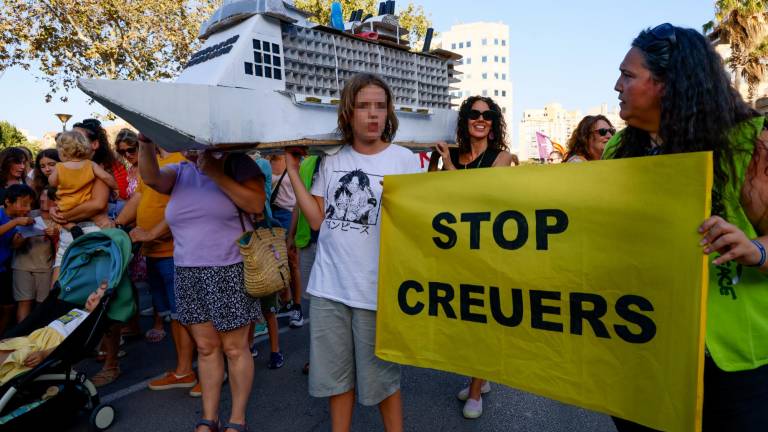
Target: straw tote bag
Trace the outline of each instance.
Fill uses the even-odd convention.
[[[290,283],[290,272],[288,260],[286,237],[286,230],[281,227],[273,227],[262,214],[261,219],[255,222],[248,217],[254,229],[247,232],[243,220],[243,212],[238,208],[241,223],[244,233],[236,241],[243,259],[245,287],[246,293],[253,297],[264,297],[289,287]]]

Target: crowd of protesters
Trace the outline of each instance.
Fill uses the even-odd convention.
[[[380,212],[383,175],[421,172],[413,152],[392,143],[398,127],[390,88],[380,76],[360,73],[346,82],[339,105],[338,128],[347,145],[334,155],[304,157],[297,148],[262,160],[242,153],[187,151],[182,154],[170,154],[144,136],[129,130],[120,131],[112,147],[98,120],[87,119],[57,137],[57,149],[45,150],[33,157],[27,149],[15,147],[0,151],[0,275],[2,279],[0,331],[23,318],[48,295],[66,244],[84,233],[114,226],[125,228],[141,248],[130,268],[135,283],[146,281],[152,294],[155,318],[144,336],[150,344],[166,338],[165,321],[169,320],[177,367],[150,383],[150,389],[190,388],[190,395],[202,396],[202,412],[196,431],[246,430],[246,409],[254,375],[252,337],[263,322],[270,337],[270,369],[285,363],[278,339],[276,314],[288,313],[291,327],[303,326],[302,296],[308,301],[312,322],[310,326],[309,391],[312,396],[328,398],[333,431],[349,431],[355,402],[379,406],[385,430],[403,430],[400,367],[374,356]],[[586,116],[574,131],[566,151],[549,154],[548,163],[577,162],[708,150],[715,152],[712,216],[699,227],[705,254],[720,253],[710,261],[713,267],[734,260],[745,267],[739,308],[715,286],[710,294],[705,379],[704,430],[758,430],[768,424],[768,326],[765,320],[768,301],[764,278],[745,276],[768,269],[765,257],[767,149],[764,118],[745,104],[731,88],[718,55],[698,32],[666,24],[641,32],[622,63],[616,87],[627,128],[618,133],[605,116]],[[437,142],[428,171],[516,166],[518,160],[507,149],[506,128],[500,107],[489,97],[473,96],[461,104],[456,129],[457,148]],[[245,230],[244,218],[260,213],[287,229],[292,285],[287,291],[257,300],[244,292],[244,265],[234,240]],[[119,377],[119,337],[138,331],[130,324],[112,327],[102,343],[105,366],[93,379],[99,386]],[[488,381],[473,377],[459,393],[465,418],[477,418],[483,413],[482,396],[492,390]],[[219,419],[222,382],[229,376],[232,407],[227,422]],[[371,226],[366,235],[333,229],[332,220]],[[614,420],[621,431],[646,429],[618,418]],[[205,236],[213,225],[217,235]]]

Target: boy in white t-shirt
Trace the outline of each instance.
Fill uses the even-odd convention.
[[[108,284],[103,281],[96,291],[90,294],[85,305],[85,310],[75,308],[43,327],[34,331],[29,336],[12,338],[0,341],[0,386],[20,373],[27,371],[41,363],[44,359],[52,353],[57,346],[79,326],[96,307],[103,296]]]
[[[338,153],[323,158],[310,194],[299,176],[299,157],[290,151],[286,153],[287,170],[299,206],[313,230],[319,230],[317,253],[306,292],[311,295],[311,305],[309,391],[313,397],[328,397],[333,431],[350,430],[356,388],[361,405],[379,405],[385,429],[390,432],[403,430],[399,366],[379,359],[374,355],[382,182],[384,175],[418,173],[420,168],[411,151],[391,143],[398,125],[394,110],[391,90],[381,78],[373,74],[357,74],[347,82],[342,92],[338,119],[339,129],[347,143]]]

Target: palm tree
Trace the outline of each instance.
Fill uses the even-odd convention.
[[[749,102],[753,101],[757,87],[764,78],[768,69],[765,62],[768,57],[768,0],[716,0],[715,5],[715,12],[716,22],[710,22],[704,25],[704,32],[709,33],[710,39],[718,39],[729,44],[731,48],[731,55],[726,61],[730,67],[735,80],[735,85],[738,91],[740,82],[739,77],[747,83]]]

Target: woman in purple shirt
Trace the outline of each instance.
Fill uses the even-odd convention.
[[[164,215],[174,237],[175,288],[179,321],[188,328],[197,345],[199,377],[202,385],[203,414],[196,426],[196,431],[217,431],[220,394],[224,375],[224,354],[227,358],[232,398],[232,410],[228,423],[223,425],[223,430],[245,430],[245,410],[252,383],[254,367],[248,340],[249,324],[260,317],[259,301],[245,294],[242,259],[235,241],[243,232],[238,208],[249,215],[263,212],[266,198],[264,177],[253,160],[243,154],[232,153],[219,159],[208,153],[184,152],[188,161],[159,168],[154,144],[140,134],[139,167],[140,175],[146,185],[161,193],[171,195]]]

